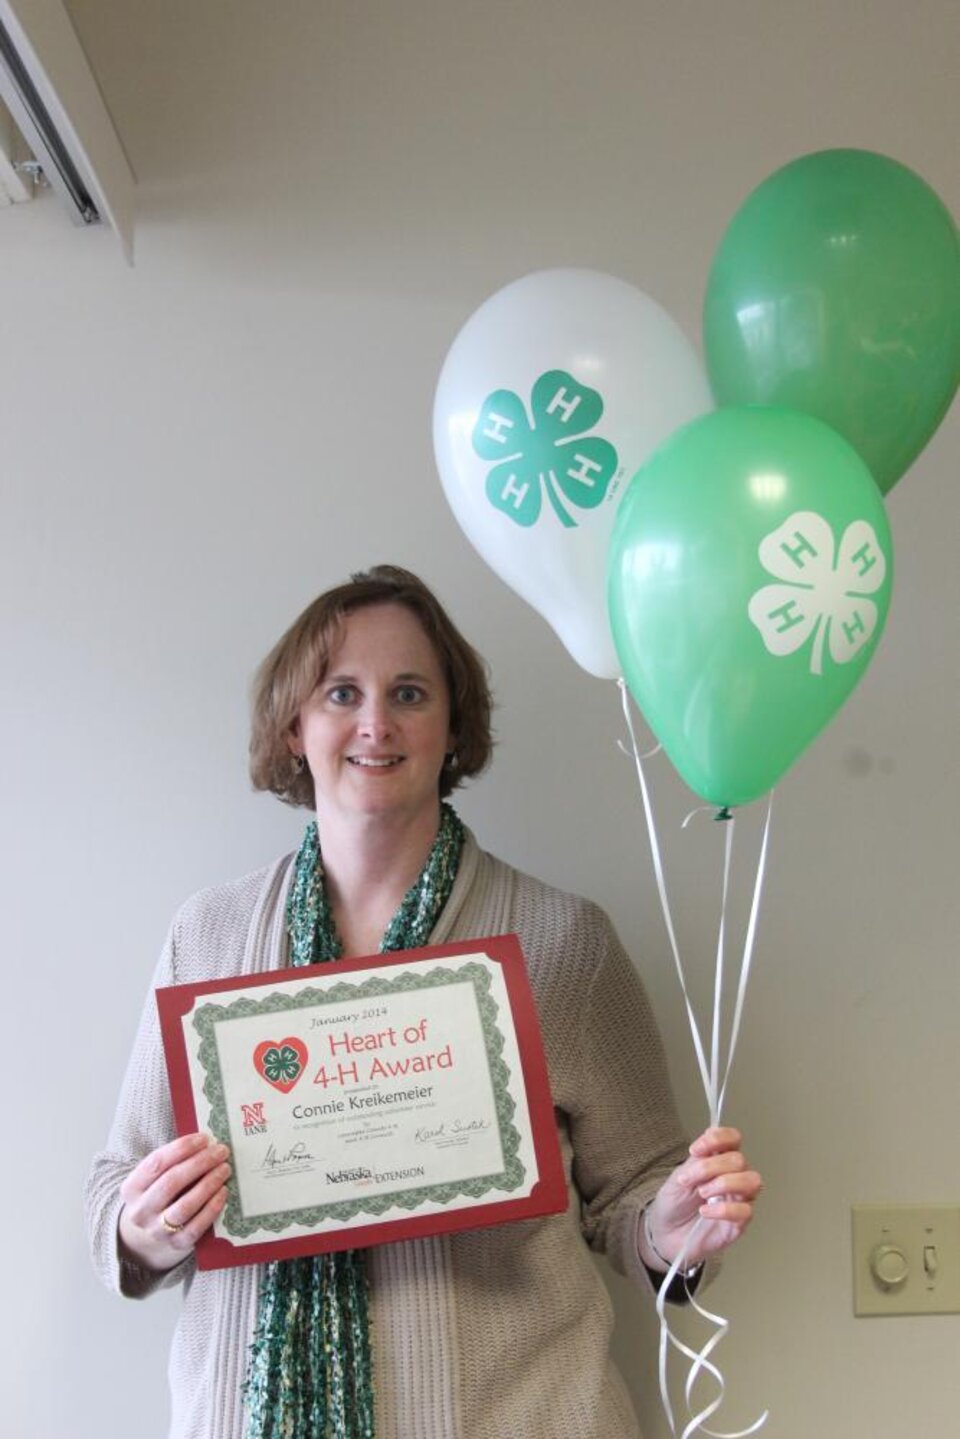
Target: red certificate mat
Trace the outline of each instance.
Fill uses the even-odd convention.
[[[208,1269],[359,1247],[558,1213],[568,1204],[540,1031],[518,938],[507,935],[157,990],[157,1001],[178,1134],[205,1130],[230,1147],[232,1169],[226,1206],[195,1250],[199,1268]]]

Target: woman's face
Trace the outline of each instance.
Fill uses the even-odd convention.
[[[445,754],[454,747],[450,729],[450,697],[439,657],[416,616],[405,605],[386,603],[360,608],[345,619],[339,644],[332,649],[327,673],[302,707],[290,738],[293,751],[304,755],[314,780],[318,819],[376,814],[427,821],[437,815],[439,777]]]

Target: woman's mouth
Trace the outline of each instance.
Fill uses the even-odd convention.
[[[385,769],[394,767],[402,762],[403,756],[376,757],[360,756],[348,756],[348,764],[367,769]]]

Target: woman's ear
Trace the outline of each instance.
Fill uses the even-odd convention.
[[[300,736],[300,732],[299,717],[296,717],[293,721],[285,736],[287,745],[291,753],[295,756],[302,756],[303,752],[303,748]]]

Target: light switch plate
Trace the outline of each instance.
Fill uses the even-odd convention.
[[[854,1312],[858,1316],[939,1314],[960,1312],[960,1207],[943,1205],[911,1206],[854,1205],[853,1209]]]

